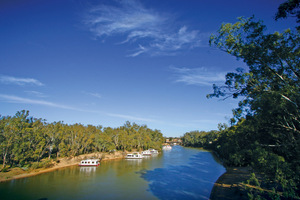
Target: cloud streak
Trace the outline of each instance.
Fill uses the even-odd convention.
[[[43,98],[47,97],[44,93],[36,91],[23,91],[26,93],[30,95],[32,95],[38,97]]]
[[[98,38],[102,38],[116,36],[123,36],[124,40],[119,44],[132,43],[137,44],[137,48],[128,56],[135,57],[142,54],[157,55],[169,55],[174,54],[183,49],[191,49],[200,46],[202,35],[196,30],[188,30],[188,27],[183,25],[180,27],[172,27],[171,24],[176,24],[173,16],[166,14],[164,15],[153,10],[145,8],[142,4],[134,0],[126,1],[114,2],[114,5],[100,5],[90,10],[84,22],[92,33]]]
[[[131,120],[148,122],[152,122],[156,121],[156,120],[148,118],[139,117],[128,115],[113,113],[109,113],[101,111],[89,110],[82,109],[64,105],[63,104],[59,104],[48,101],[31,99],[20,97],[13,95],[0,94],[0,99],[4,100],[10,103],[28,104],[35,105],[40,105],[50,107],[58,108],[76,111],[82,112],[93,113],[104,115],[111,117],[121,118],[127,120]]]
[[[95,97],[99,99],[103,98],[102,97],[101,94],[93,92],[85,92],[83,91],[84,94]]]
[[[5,84],[25,85],[30,85],[43,86],[44,84],[37,80],[32,78],[19,78],[10,76],[6,76],[2,75],[0,77],[0,82],[4,83]]]
[[[66,109],[71,110],[78,110],[78,109],[68,106],[51,102],[42,100],[37,100],[25,98],[20,97],[12,95],[10,95],[0,94],[0,98],[6,100],[11,103],[31,104],[40,105],[51,107]]]
[[[146,118],[133,116],[120,114],[112,113],[107,113],[107,115],[113,117],[122,118],[128,120],[144,121],[145,122],[153,122],[157,120]]]
[[[215,72],[209,71],[205,68],[204,67],[200,68],[186,68],[170,67],[170,69],[175,75],[175,82],[185,83],[185,84],[189,85],[208,86],[212,86],[212,84],[225,82],[225,77],[226,73],[224,72],[217,73]]]

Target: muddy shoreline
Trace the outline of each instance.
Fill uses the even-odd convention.
[[[217,200],[221,199],[226,200],[244,200],[248,199],[247,192],[244,188],[242,183],[250,178],[251,171],[251,167],[226,167],[226,172],[222,175],[219,178],[215,183],[211,192],[210,197],[211,200]]]

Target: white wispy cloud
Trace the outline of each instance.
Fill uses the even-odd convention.
[[[23,91],[26,93],[33,96],[39,97],[43,98],[48,96],[44,94],[44,93],[36,91]]]
[[[135,116],[127,115],[112,113],[106,113],[108,116],[121,118],[127,120],[141,121],[148,122],[152,122],[156,121],[156,120],[148,118],[139,117]]]
[[[124,36],[124,40],[119,44],[130,43],[136,43],[138,47],[128,56],[134,57],[144,53],[151,54],[149,55],[173,54],[183,49],[191,49],[200,46],[202,35],[198,30],[188,30],[188,26],[182,25],[179,27],[172,27],[173,24],[177,24],[175,18],[169,14],[162,14],[150,9],[145,8],[141,3],[135,0],[131,0],[127,1],[123,1],[113,2],[113,5],[100,5],[90,10],[84,22],[88,26],[90,31],[93,32],[96,38],[102,38],[114,36]]]
[[[203,119],[199,120],[195,120],[191,121],[195,124],[195,123],[198,124],[216,124],[220,123],[220,120],[214,119]],[[224,116],[226,116],[225,114]]]
[[[44,84],[37,80],[32,78],[21,78],[10,76],[0,75],[0,82],[5,83],[3,84],[8,84],[25,85],[30,85],[43,86]]]
[[[206,68],[203,67],[199,68],[189,68],[181,67],[183,68],[174,67],[170,67],[170,69],[175,75],[175,82],[179,82],[184,83],[188,85],[192,85],[209,86],[216,83],[223,83],[225,82],[225,78],[226,72],[216,72],[210,71]]]
[[[81,112],[94,113],[111,117],[121,118],[126,120],[130,120],[148,122],[152,122],[156,121],[156,120],[148,118],[140,117],[129,115],[122,114],[116,113],[111,113],[102,111],[92,110],[82,109],[75,107],[65,105],[43,100],[40,100],[25,98],[13,95],[1,94],[0,95],[0,100],[5,101],[9,103],[29,104],[32,105],[40,105],[50,107],[59,108],[69,110],[77,111]]]
[[[101,94],[94,92],[85,92],[83,91],[84,94],[95,97],[99,99],[101,99],[102,98]]]
[[[64,105],[42,100],[38,100],[26,98],[16,96],[12,95],[0,94],[0,98],[7,101],[11,103],[31,104],[40,105],[46,106],[59,108],[73,110],[78,110],[76,108]]]

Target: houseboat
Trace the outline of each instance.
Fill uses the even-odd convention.
[[[152,155],[150,150],[146,150],[142,152],[142,156],[151,156]]]
[[[167,146],[163,146],[162,149],[165,150],[171,150],[173,148],[169,145],[165,145]]]
[[[89,159],[85,160],[82,160],[79,164],[79,166],[99,166],[100,165],[100,161],[97,159]]]
[[[139,153],[130,153],[132,154],[127,154],[125,158],[128,159],[141,159],[144,157]]]
[[[153,149],[149,149],[150,153],[153,154],[158,154],[158,150]]]

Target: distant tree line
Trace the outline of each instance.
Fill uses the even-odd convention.
[[[195,131],[187,133],[183,136],[184,145],[205,147],[216,151],[227,166],[250,166],[264,178],[262,183],[255,181],[256,186],[262,186],[272,192],[267,195],[261,190],[250,190],[249,199],[262,199],[266,198],[279,199],[299,199],[300,189],[300,30],[298,25],[295,29],[288,29],[281,33],[265,33],[266,26],[252,17],[247,19],[241,18],[234,24],[223,24],[216,35],[211,35],[210,44],[228,53],[245,62],[249,69],[237,69],[236,73],[227,73],[225,85],[221,86],[213,85],[214,92],[207,96],[225,99],[231,97],[236,98],[240,97],[239,107],[233,111],[233,117],[230,122],[230,126],[220,127],[219,131],[214,133],[200,132]],[[300,22],[300,0],[288,0],[280,6],[276,18],[277,19],[293,16]]]
[[[0,119],[0,162],[4,168],[7,166],[29,166],[35,162],[39,162],[45,158],[49,158],[71,157],[94,152],[107,152],[115,150],[126,150],[130,151],[134,149],[138,150],[152,148],[160,149],[164,139],[162,133],[158,130],[152,130],[145,125],[138,125],[127,121],[123,126],[116,128],[88,125],[77,124],[70,125],[60,122],[47,123],[45,119],[37,119],[29,116],[29,111],[22,110],[16,113],[16,116],[2,116]]]
[[[206,132],[207,131],[202,131],[194,130],[196,131],[186,132],[182,138],[182,142],[183,146],[190,147],[194,147],[209,148],[212,144],[214,142],[217,140],[220,134],[220,132],[214,130]]]

